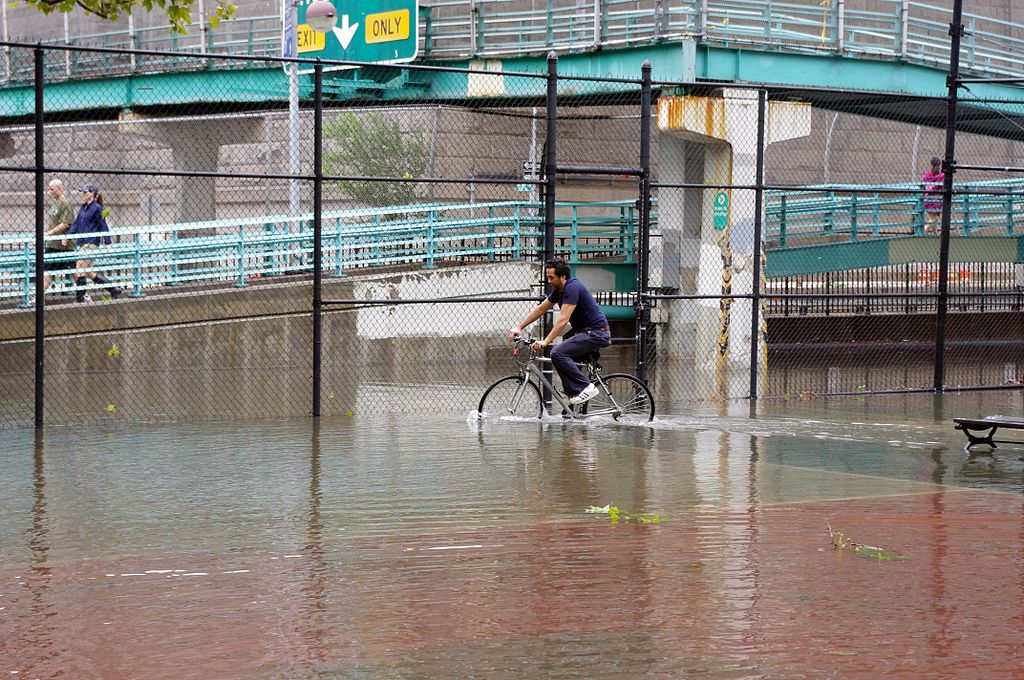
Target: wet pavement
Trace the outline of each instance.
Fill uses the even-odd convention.
[[[232,423],[94,426],[0,433],[0,676],[19,678],[824,678],[1019,678],[1024,667],[1024,444],[966,456],[951,417],[1023,413],[1021,391],[955,395],[764,401],[753,419],[746,405],[659,418],[651,426],[467,419],[467,415],[372,417]],[[843,534],[844,548],[835,548],[828,527]],[[618,507],[618,518],[588,508]]]

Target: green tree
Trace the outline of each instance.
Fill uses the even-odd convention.
[[[185,34],[192,19],[192,8],[197,0],[23,0],[27,5],[35,8],[47,15],[54,12],[68,13],[77,7],[87,13],[112,21],[132,13],[133,9],[140,8],[150,11],[156,9],[165,11],[172,31],[181,34]],[[217,0],[216,11],[207,19],[214,29],[221,20],[231,18],[238,7],[227,0]]]
[[[398,122],[375,112],[359,116],[349,111],[324,126],[324,138],[333,142],[334,150],[325,152],[323,158],[325,173],[331,175],[406,178],[418,177],[425,174],[428,160],[428,147],[420,135],[415,133],[402,135]],[[340,180],[336,183],[346,195],[367,206],[376,207],[405,205],[417,201],[415,182]]]

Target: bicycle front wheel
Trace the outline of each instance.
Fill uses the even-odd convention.
[[[607,415],[624,422],[646,422],[653,419],[655,411],[654,399],[646,385],[634,376],[626,374],[611,374],[603,378],[603,385],[598,386],[598,394],[586,403],[586,416]]]
[[[511,375],[498,380],[487,388],[480,400],[478,407],[478,411],[481,416],[514,416],[528,418],[541,418],[543,410],[543,405],[538,387],[522,375]]]

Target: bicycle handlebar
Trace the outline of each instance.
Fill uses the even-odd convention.
[[[517,344],[530,345],[536,340],[525,333],[520,333],[513,336],[513,341]]]
[[[531,356],[539,353],[533,351],[532,346],[537,340],[525,333],[521,333],[513,335],[513,342],[515,346],[513,350],[514,355],[518,354],[520,348],[530,348]]]

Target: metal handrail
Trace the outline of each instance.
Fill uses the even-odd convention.
[[[766,238],[771,245],[780,248],[793,246],[792,239],[826,237],[831,241],[839,239],[855,240],[869,236],[896,235],[920,235],[924,233],[924,186],[919,183],[871,185],[823,185],[806,187],[806,191],[766,191],[765,228]],[[964,236],[974,235],[987,226],[989,235],[1015,236],[1022,233],[1024,210],[1024,180],[1016,179],[955,183],[950,226]]]
[[[529,10],[511,9],[513,0],[451,0],[420,7],[421,58],[434,59],[541,54],[549,50],[573,50],[626,45],[695,36],[711,44],[757,46],[777,50],[890,58],[936,66],[948,64],[948,12],[928,4],[903,0],[876,0],[883,10],[851,9],[841,2],[805,5],[764,0],[688,0],[671,4],[665,0],[549,0],[545,8]],[[208,54],[266,56],[280,54],[281,16],[275,15],[241,17],[222,22],[216,30],[201,31],[202,26],[193,23],[187,36],[175,36],[164,26],[73,36],[71,44],[109,47],[179,49],[184,44]],[[981,75],[1024,76],[1024,25],[965,12],[965,33],[961,69]],[[122,63],[108,55],[79,61],[72,70],[65,55],[47,62],[47,79],[116,74],[139,68],[185,69],[186,65],[175,60],[127,59]],[[31,80],[31,62],[8,51],[10,82]],[[207,35],[207,45],[201,45],[201,35]]]
[[[350,270],[399,264],[431,268],[444,261],[486,261],[536,259],[542,232],[539,203],[524,200],[465,204],[426,204],[323,212],[323,267],[326,275],[345,276]],[[215,281],[245,287],[253,278],[311,271],[313,215],[270,216],[112,229],[113,245],[97,254],[98,267],[135,296],[144,296],[146,288]],[[922,234],[923,193],[916,184],[864,186],[840,185],[807,187],[810,198],[793,198],[793,193],[768,192],[765,211],[766,238],[772,251],[820,241],[880,237],[909,237]],[[558,250],[575,264],[597,256],[628,264],[635,261],[639,223],[634,201],[556,202],[555,235]],[[1024,193],[992,193],[1001,189],[1019,189],[1024,180],[1006,180],[958,185],[952,224],[963,236],[1020,235],[1024,222]],[[35,236],[26,232],[0,236],[0,299],[16,299],[24,306],[30,305],[35,263]],[[74,251],[44,254],[46,263],[73,262],[78,255]],[[885,194],[905,187],[919,189],[917,194]],[[57,283],[56,290],[77,290],[79,286]],[[656,201],[651,228],[657,232]],[[44,244],[59,241],[61,237],[44,238]]]
[[[324,270],[326,275],[343,276],[351,270],[399,264],[431,268],[444,261],[486,261],[536,259],[543,229],[539,212],[542,204],[525,200],[466,204],[420,204],[388,208],[332,211],[322,213]],[[135,296],[143,296],[148,288],[200,282],[219,282],[244,287],[254,278],[312,271],[312,214],[302,214],[111,229],[112,245],[96,253],[96,267]],[[556,237],[573,243],[569,258],[575,261],[598,255],[632,261],[637,221],[622,211],[632,203],[608,202],[592,204],[557,204]],[[20,300],[21,306],[30,306],[35,262],[34,235],[23,233],[0,237],[0,298]],[[45,253],[44,262],[73,262],[78,256],[73,252]],[[79,290],[82,286],[59,281],[56,290]],[[55,279],[78,272],[72,270],[56,274]],[[46,243],[62,240],[59,236],[45,239]]]

